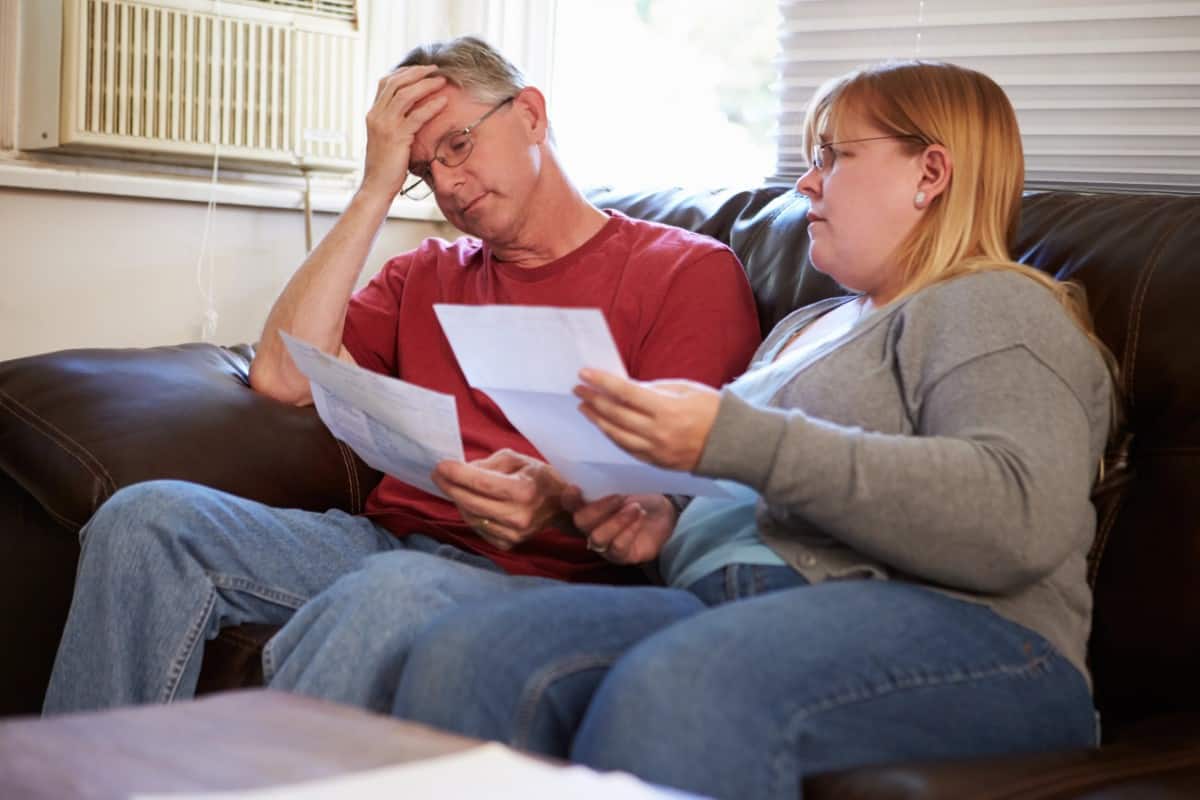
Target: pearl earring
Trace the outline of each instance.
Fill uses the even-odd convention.
[[[914,197],[914,203],[917,208],[922,208],[926,201],[926,194],[922,191],[918,191]]]

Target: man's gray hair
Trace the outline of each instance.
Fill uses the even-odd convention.
[[[438,67],[438,73],[479,101],[487,103],[498,103],[516,94],[528,85],[519,69],[483,40],[469,35],[442,42],[435,42],[412,49],[396,67],[434,65]]]

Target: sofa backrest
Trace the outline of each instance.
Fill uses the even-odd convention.
[[[1094,582],[1096,606],[1090,652],[1098,703],[1107,725],[1120,727],[1159,713],[1200,710],[1200,546],[1200,323],[1200,198],[1145,194],[1090,194],[1058,191],[1026,194],[1014,258],[1060,278],[1076,280],[1085,287],[1099,335],[1119,360],[1133,445],[1131,452],[1133,477],[1098,530]],[[780,186],[755,191],[698,193],[682,189],[632,194],[597,189],[589,197],[600,207],[695,230],[727,243],[742,260],[756,297],[764,333],[791,309],[843,291],[808,263],[807,199]]]
[[[197,482],[277,506],[324,510],[335,507],[360,512],[379,475],[329,434],[311,407],[299,408],[274,401],[249,389],[248,373],[254,350],[246,345],[226,349],[205,342],[151,348],[66,350],[0,362],[0,473],[33,498],[70,540],[100,504],[121,487],[147,480],[169,478]]]

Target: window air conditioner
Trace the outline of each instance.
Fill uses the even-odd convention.
[[[22,62],[18,146],[23,149],[47,149],[186,162],[210,160],[218,149],[222,161],[345,171],[359,167],[365,65],[353,0],[28,0],[22,6]]]

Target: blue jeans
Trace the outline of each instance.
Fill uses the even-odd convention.
[[[798,797],[806,774],[892,761],[945,759],[1095,745],[1096,737],[1090,694],[1084,677],[1039,636],[980,606],[904,582],[853,580],[783,588],[707,609],[697,596],[683,590],[564,587],[520,593],[486,609],[474,605],[438,619],[413,645],[394,708],[399,715],[573,759],[598,769],[623,769],[655,782],[721,798]],[[719,571],[702,581],[701,592],[726,577]]]
[[[395,715],[480,738],[501,741],[520,748],[564,758],[591,698],[611,667],[637,642],[710,606],[805,584],[803,577],[788,566],[733,565],[702,578],[685,591],[663,588],[565,587],[524,593],[485,608],[469,604],[431,624],[412,646],[392,711]]]
[[[410,535],[403,541],[429,548],[427,552],[396,551],[367,558],[363,567],[343,577],[303,605],[263,649],[264,678],[269,687],[317,697],[389,713],[412,641],[432,622],[451,609],[464,604],[491,603],[504,594],[523,589],[564,585],[561,581],[537,577],[508,575],[488,559],[419,535]]]
[[[357,704],[390,709],[399,668],[390,676],[371,660],[381,653],[340,649],[336,628],[357,632],[356,641],[371,643],[396,634],[362,635],[363,628],[382,618],[414,635],[443,610],[458,603],[522,586],[554,584],[549,580],[509,577],[487,560],[417,534],[401,539],[365,518],[334,510],[323,513],[274,508],[195,484],[173,481],[155,481],[124,488],[107,501],[80,532],[81,554],[72,604],[43,706],[45,714],[142,703],[165,702],[194,695],[205,641],[214,638],[221,628],[246,623],[285,625],[303,606],[302,624],[287,625],[265,650],[264,671],[282,687]],[[402,571],[410,583],[379,594],[382,578]],[[367,589],[366,601],[347,609],[343,601],[357,589]],[[315,629],[312,639],[299,635],[311,626]]]

